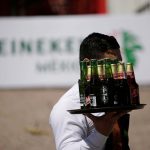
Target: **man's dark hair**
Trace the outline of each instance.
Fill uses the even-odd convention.
[[[88,35],[82,42],[80,46],[80,61],[84,59],[85,58],[91,59],[96,58],[94,59],[99,59],[101,58],[101,54],[105,52],[110,49],[112,50],[119,49],[120,47],[117,41],[113,36],[109,36],[104,34],[98,33],[93,33],[89,35]]]

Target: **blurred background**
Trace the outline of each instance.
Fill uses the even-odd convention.
[[[83,38],[93,32],[99,32],[115,36],[121,47],[122,54],[124,62],[133,62],[136,79],[140,87],[140,99],[142,104],[147,104],[146,108],[139,110],[135,110],[131,112],[130,126],[129,131],[129,141],[131,150],[150,150],[150,144],[149,140],[150,130],[150,120],[149,116],[150,110],[149,104],[150,90],[150,69],[149,65],[150,47],[150,0],[74,0],[1,0],[0,5],[0,133],[0,150],[50,150],[55,150],[55,143],[53,137],[52,131],[48,122],[51,109],[58,100],[79,78],[79,67],[78,56],[79,46]]]

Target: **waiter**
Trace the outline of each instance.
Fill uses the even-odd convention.
[[[128,133],[129,115],[125,112],[121,112],[99,113],[83,115],[84,114],[71,115],[67,110],[75,109],[76,108],[80,108],[80,104],[79,91],[78,82],[74,85],[64,94],[54,106],[50,114],[49,122],[52,128],[55,139],[56,149],[59,150],[129,150],[128,141]],[[113,36],[110,36],[99,33],[92,33],[85,38],[82,42],[80,46],[80,52],[79,61],[85,60],[85,58],[90,60],[93,59],[101,59],[106,58],[122,60],[119,44]]]

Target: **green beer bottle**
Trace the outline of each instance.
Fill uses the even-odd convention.
[[[119,105],[119,99],[118,96],[119,95],[118,91],[119,93],[118,89],[119,85],[117,84],[119,83],[118,80],[117,68],[117,64],[115,63],[116,64],[111,64],[112,73],[114,81],[114,88],[111,90],[113,90],[114,104],[115,105]]]
[[[88,65],[87,68],[87,78],[86,76],[87,79],[88,84],[89,83],[91,79],[91,65]]]
[[[100,80],[104,80],[104,69],[102,64],[98,64],[100,65],[97,65],[98,75]]]
[[[131,98],[130,96],[131,103],[132,105],[136,105],[140,104],[139,95],[139,86],[136,81],[134,72],[133,65],[131,63],[127,63],[126,66],[126,70],[128,83],[130,90],[130,94]]]
[[[98,76],[97,65],[97,60],[95,59],[91,59],[91,73],[90,88],[90,96],[89,94],[90,98],[90,105],[92,108],[96,108],[97,106],[98,99],[97,95],[99,87],[99,81],[100,81]]]
[[[119,100],[120,104],[121,105],[129,105],[130,103],[130,94],[129,85],[128,85],[126,73],[124,64],[125,63],[122,62],[118,63],[118,72],[117,70],[118,74],[118,95],[119,93],[118,97],[120,101]]]
[[[112,73],[113,77],[113,79],[116,79],[114,80],[118,79],[117,68],[117,64],[111,64]]]
[[[113,81],[112,72],[109,59],[105,59],[105,63],[103,65],[104,76],[104,80],[101,80],[99,91],[100,101],[100,106],[112,106],[113,104],[114,99],[113,98],[113,87],[114,83]]]
[[[80,105],[81,109],[85,108],[85,103],[86,95],[85,91],[87,84],[87,78],[86,80],[87,74],[87,62],[85,61],[80,61],[80,79],[78,81],[79,89],[80,101]]]
[[[91,66],[88,62],[87,71],[87,76],[86,77],[87,81],[87,85],[85,89],[85,97],[86,95],[85,100],[85,106],[86,108],[90,108],[91,106],[90,93],[90,87],[91,73]]]

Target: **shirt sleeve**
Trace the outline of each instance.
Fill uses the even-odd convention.
[[[87,128],[84,123],[86,122],[83,122],[77,118],[82,117],[86,117],[82,115],[72,115],[68,112],[66,111],[62,111],[57,108],[53,108],[52,112],[51,112],[49,121],[52,128],[55,139],[56,147],[57,150],[102,150],[104,149],[107,138],[107,137],[103,135],[94,129],[89,135],[87,129]]]

